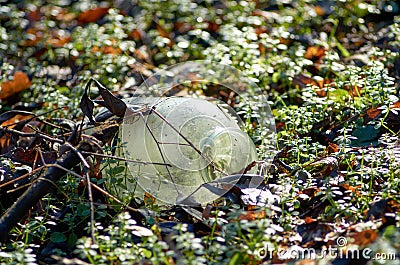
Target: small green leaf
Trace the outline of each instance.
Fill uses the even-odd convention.
[[[77,210],[78,216],[88,216],[90,213],[90,209],[88,205],[84,204],[80,204],[78,205],[77,206]]]
[[[53,232],[50,237],[50,240],[55,243],[65,242],[67,239],[65,235],[63,233],[59,232]]]

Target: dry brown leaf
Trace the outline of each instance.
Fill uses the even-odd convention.
[[[293,77],[293,82],[301,88],[303,88],[307,86],[307,85],[311,85],[319,87],[319,85],[315,80],[310,77],[303,74],[299,74]]]
[[[63,36],[61,35],[57,32],[53,32],[51,38],[46,41],[47,44],[52,46],[53,47],[57,48],[65,46],[63,45],[71,41],[71,37],[69,36]]]
[[[355,187],[348,184],[349,183],[343,183],[345,184],[340,184],[337,186],[342,187],[346,190],[348,190],[354,193],[358,196],[360,196],[360,191],[358,190],[362,187],[359,185],[360,186],[355,186]]]
[[[31,149],[25,150],[22,148],[18,147],[6,156],[14,161],[25,164],[31,166],[36,162],[36,165],[39,166],[43,165],[43,160],[42,162],[41,156],[39,156],[38,150],[34,149]],[[45,163],[48,164],[53,163],[56,161],[57,157],[57,152],[53,151],[44,151],[46,152],[41,152]]]
[[[363,246],[369,245],[371,243],[375,241],[378,237],[378,233],[371,229],[367,229],[369,230],[359,231],[361,232],[356,232],[350,237],[353,239],[352,244]]]
[[[191,25],[192,24],[185,22],[179,21],[174,23],[174,29],[178,31],[178,32],[182,34],[187,32],[195,28]]]
[[[143,199],[143,203],[144,201],[145,205],[150,206],[156,204],[156,202],[157,202],[155,197],[154,197],[149,193],[145,192]]]
[[[266,215],[265,211],[248,211],[245,213],[241,214],[241,217],[240,215],[239,220],[247,220],[252,221],[265,218],[266,216]]]
[[[393,103],[390,107],[391,110],[388,116],[388,119],[391,120],[398,120],[399,118],[400,106],[400,101]],[[367,113],[367,117],[365,117],[365,122],[367,122],[376,118],[382,113],[382,109],[378,106],[379,107],[372,108],[368,110],[367,109],[366,115]]]
[[[163,26],[158,23],[157,22],[156,26],[158,34],[162,37],[169,39],[171,41],[166,45],[169,46],[173,46],[174,42],[174,41],[171,35]]]
[[[328,146],[326,148],[326,152],[329,154],[335,153],[339,151],[339,146],[337,144],[329,142]]]
[[[314,8],[315,11],[318,16],[322,16],[326,14],[326,10],[322,7],[318,5],[317,4]]]
[[[96,8],[87,10],[79,14],[77,18],[78,23],[83,24],[85,24],[95,22],[104,16],[108,13],[109,8],[102,7],[98,7]]]
[[[1,84],[0,99],[4,99],[9,97],[22,91],[29,88],[31,84],[31,82],[29,78],[25,73],[21,72],[16,72],[14,75],[14,80],[12,80],[6,81]]]
[[[29,21],[40,21],[42,16],[42,15],[39,10],[40,9],[36,9],[27,13],[27,17]]]
[[[368,110],[367,109],[367,114],[370,119],[375,119],[381,112],[380,108],[379,110],[378,107],[376,107]]]
[[[98,46],[94,46],[92,49],[92,52],[96,52],[100,51],[101,53],[106,54],[117,55],[122,53],[121,49],[117,47],[118,48],[116,48],[112,46],[103,46],[99,48]]]
[[[321,59],[325,56],[325,52],[326,52],[324,48],[319,46],[309,46],[306,51],[305,58],[311,60],[317,60]]]
[[[40,42],[43,38],[44,36],[43,32],[35,28],[30,28],[26,30],[26,40],[22,42],[22,45],[27,46],[33,46]]]

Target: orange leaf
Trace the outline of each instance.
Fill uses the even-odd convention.
[[[154,197],[149,193],[145,192],[143,200],[145,204],[146,206],[147,204],[147,206],[156,204],[156,198]]]
[[[317,220],[312,218],[308,216],[305,218],[305,223],[308,224],[312,223],[317,221]]]
[[[103,46],[99,48],[98,46],[94,46],[92,49],[93,52],[97,52],[99,51],[104,54],[110,54],[114,55],[121,54],[122,52],[119,48],[115,48],[112,46]]]
[[[14,75],[14,80],[12,80],[6,81],[1,84],[0,99],[4,99],[20,92],[28,88],[31,84],[31,82],[26,74],[22,72],[16,72]]]
[[[343,183],[345,184],[340,184],[337,186],[343,187],[345,189],[350,191],[354,193],[358,196],[360,196],[360,194],[359,190],[361,186],[358,186],[354,187],[348,184],[349,183]]]
[[[339,151],[339,146],[337,144],[333,143],[329,143],[327,147],[326,148],[327,153],[330,154],[335,153]]]
[[[93,22],[95,22],[101,18],[108,13],[109,8],[100,7],[96,7],[98,8],[91,9],[83,12],[78,15],[77,20],[80,24],[85,24]]]
[[[400,101],[394,103],[389,107],[392,109],[397,108],[395,109],[399,108],[400,110]]]
[[[378,234],[373,230],[372,229],[368,229],[360,232],[356,232],[351,236],[353,239],[353,244],[364,246],[368,245],[373,242],[378,238]]]
[[[22,45],[27,46],[33,46],[40,42],[43,38],[43,32],[42,32],[35,28],[30,28],[26,30],[26,39],[27,40],[23,41]]]
[[[314,60],[318,60],[323,58],[325,55],[325,49],[319,46],[311,46],[307,48],[305,56],[306,59]]]
[[[307,85],[311,85],[319,87],[319,85],[315,80],[310,77],[303,74],[299,74],[293,77],[293,82],[301,88],[303,88],[307,86]]]
[[[379,107],[377,107],[367,110],[367,114],[370,119],[374,119],[383,111],[380,109],[377,108]]]
[[[52,45],[50,46],[57,48],[65,46],[63,45],[70,42],[71,41],[71,37],[67,37],[55,36],[48,40],[47,39],[47,44]]]
[[[137,41],[142,40],[144,33],[144,32],[138,29],[134,29],[131,34],[131,35],[135,41]]]
[[[1,126],[5,127],[6,125],[9,128],[13,128],[15,125],[16,124],[22,121],[32,118],[33,115],[19,114],[17,114],[11,118],[1,123]]]
[[[326,11],[324,8],[318,5],[317,4],[314,8],[315,11],[318,16],[322,16],[325,15]]]
[[[27,13],[27,17],[29,21],[40,21],[42,16],[39,10],[37,9],[34,10]]]
[[[239,220],[247,220],[251,221],[264,218],[266,217],[266,215],[265,211],[248,211],[245,213],[240,215]]]
[[[162,37],[169,39],[171,41],[166,45],[171,46],[174,44],[174,41],[170,33],[161,25],[157,23],[156,26],[158,34]]]

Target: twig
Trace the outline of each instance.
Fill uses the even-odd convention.
[[[49,181],[55,182],[65,175],[66,171],[61,169],[56,166],[50,166],[45,175],[37,181],[29,188],[24,193],[3,215],[0,220],[0,240],[4,241],[8,238],[8,234],[11,228],[15,226],[37,202],[44,196],[50,192],[53,188]],[[69,151],[65,156],[57,160],[56,164],[64,168],[71,168],[79,164],[81,161],[80,157],[73,151]],[[91,135],[101,142],[106,142],[113,137],[117,133],[119,125],[117,124],[113,124],[100,132],[95,132]],[[76,150],[83,151],[91,151],[92,149],[91,145],[86,142],[81,142]]]
[[[91,234],[92,242],[95,243],[95,228],[94,211],[95,211],[93,203],[93,196],[91,187],[91,183],[90,176],[88,172],[88,171],[90,167],[88,163],[79,150],[78,150],[70,144],[66,143],[64,145],[71,149],[80,159],[84,167],[83,170],[85,174],[88,191],[88,195],[90,208],[90,225],[91,229],[90,230]],[[45,163],[43,158],[42,156],[43,162],[44,163]]]
[[[111,155],[102,154],[91,152],[82,151],[81,153],[88,155],[90,155],[107,158],[118,160],[122,161],[129,162],[146,165],[160,165],[167,166],[171,167],[173,165],[169,164],[162,163],[156,162],[150,162],[134,160]]]
[[[171,124],[166,118],[153,107],[152,111],[177,133],[181,137],[203,158],[216,170],[223,174],[228,175],[228,174],[221,169],[220,169],[215,165],[214,161],[211,160],[206,156],[197,148],[193,145],[189,139],[188,139]]]
[[[83,169],[86,171],[85,173],[88,191],[89,202],[90,208],[90,220],[91,234],[92,242],[95,243],[95,226],[94,213],[95,209],[94,208],[92,191],[91,187],[92,187],[89,173],[88,172],[88,168]]]
[[[39,137],[47,140],[51,142],[64,143],[64,141],[50,136],[44,134],[40,132],[31,133],[27,133],[21,132],[20,131],[8,128],[9,127],[0,126],[0,130],[4,131],[7,133],[9,133],[23,137]]]
[[[163,154],[160,146],[156,138],[151,129],[147,123],[142,113],[140,113],[140,116],[143,120],[147,129],[151,135],[151,136],[155,142],[159,151],[164,164],[167,164],[165,158]],[[176,185],[175,181],[174,181],[171,173],[168,167],[166,165],[165,169],[166,168],[168,175],[172,182],[176,191],[178,194],[179,197],[180,193]]]
[[[13,179],[5,183],[1,184],[0,185],[0,189],[9,185],[22,179],[27,177],[32,174],[36,173],[36,172],[41,170],[46,166],[40,166],[40,167],[35,169],[30,172]]]
[[[138,210],[134,208],[129,206],[130,205],[126,205],[117,198],[106,191],[95,184],[93,183],[91,183],[92,187],[99,191],[103,194],[107,196],[115,201],[119,204],[123,206],[132,211],[137,212],[138,212]]]

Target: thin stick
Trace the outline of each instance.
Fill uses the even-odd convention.
[[[7,128],[9,127],[0,126],[0,130],[13,134],[23,137],[38,137],[51,141],[51,142],[64,143],[64,141],[44,134],[40,132],[31,133],[27,133],[21,132],[13,129]]]
[[[93,196],[91,187],[91,183],[90,176],[88,172],[88,171],[90,167],[88,163],[79,150],[78,150],[70,144],[66,143],[65,145],[69,148],[78,156],[81,161],[83,165],[83,170],[85,174],[88,191],[88,195],[90,208],[90,225],[91,229],[90,229],[92,241],[93,242],[95,243],[95,228],[94,211],[95,211],[93,203]]]
[[[181,133],[164,117],[154,108],[151,110],[168,125],[186,141],[190,146],[191,147],[203,158],[216,170],[223,174],[228,175],[227,173],[217,167],[214,162],[207,157],[198,149]]]
[[[138,210],[127,205],[126,205],[117,198],[95,184],[94,183],[90,183],[91,186],[102,193],[115,201],[119,204],[123,206],[132,211],[136,211],[137,212]],[[50,167],[52,167],[53,166],[63,170],[68,173],[81,179],[83,178],[82,176],[60,165],[56,164],[48,164],[45,166]]]
[[[5,183],[1,184],[0,185],[0,189],[20,180],[27,177],[32,174],[36,173],[36,172],[41,170],[46,167],[48,166],[44,165],[42,166],[41,166],[35,169],[30,172],[13,179]]]
[[[167,164],[163,154],[160,146],[156,138],[146,121],[143,115],[140,112],[140,116],[143,120],[147,129],[151,135],[156,144],[159,151],[164,164]],[[180,195],[180,194],[179,190],[178,190],[174,180],[173,181],[172,175],[168,167],[165,167],[167,171],[168,175],[172,182],[176,191],[177,191],[178,195]]]
[[[123,206],[132,211],[138,212],[138,210],[128,205],[126,205],[117,198],[106,191],[95,184],[93,183],[91,183],[92,187],[99,191],[103,194],[107,196],[115,201],[119,204]]]
[[[93,201],[92,187],[89,173],[88,172],[88,168],[85,168],[86,173],[85,173],[88,191],[89,202],[90,208],[90,219],[91,233],[92,241],[95,245],[95,233],[94,235],[95,229],[95,225],[94,210],[95,212]]]
[[[85,151],[80,152],[84,154],[90,155],[107,158],[109,158],[113,159],[127,162],[131,162],[139,164],[150,165],[150,164],[157,165],[162,165],[171,167],[173,165],[169,164],[162,163],[156,162],[149,162],[133,160],[111,155],[101,154]]]

